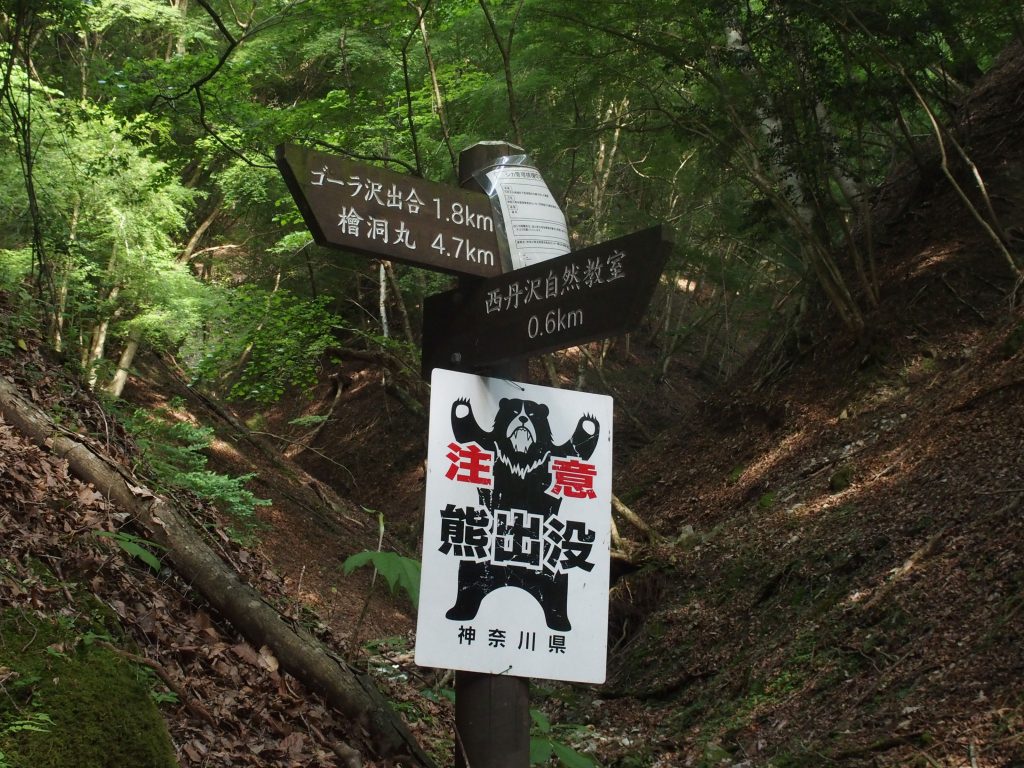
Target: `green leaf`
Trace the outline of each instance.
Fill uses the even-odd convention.
[[[166,549],[155,543],[123,532],[96,531],[96,536],[113,539],[123,551],[140,560],[157,572],[161,570],[161,562],[146,546],[161,549]]]
[[[539,732],[543,734],[549,734],[551,731],[551,723],[545,714],[541,711],[537,709],[532,708],[529,710],[531,719]]]
[[[534,737],[530,737],[530,765],[540,765],[545,763],[551,758],[552,752],[552,744],[547,738]]]
[[[351,555],[343,564],[343,573],[350,574],[354,569],[370,564],[384,577],[393,593],[400,587],[407,593],[414,605],[418,607],[420,579],[420,562],[391,552],[370,551],[368,550]]]
[[[157,572],[161,571],[161,563],[154,555],[142,546],[134,542],[128,541],[119,541],[118,544],[125,552],[137,558]]]
[[[596,768],[596,764],[592,759],[557,741],[554,741],[550,743],[554,753],[565,768]]]

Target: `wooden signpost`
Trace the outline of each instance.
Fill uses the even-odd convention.
[[[276,151],[277,164],[307,226],[318,244],[454,274],[484,277],[499,275],[503,270],[490,199],[482,193],[436,183],[292,145],[279,145]]]
[[[672,244],[663,226],[648,229],[493,278],[476,281],[457,289],[425,298],[422,356],[424,378],[434,367],[470,370],[501,361],[535,355],[622,333],[637,325],[644,314]]]
[[[526,379],[526,357],[626,332],[640,322],[672,246],[664,227],[656,227],[512,271],[510,256],[499,246],[491,200],[477,188],[475,177],[502,157],[523,153],[520,148],[500,142],[481,142],[461,152],[459,174],[463,188],[446,186],[288,144],[277,147],[277,164],[317,244],[459,275],[459,288],[425,299],[422,369],[428,380],[434,368],[481,374],[510,382]],[[456,676],[456,767],[461,768],[527,768],[530,753],[528,679],[505,674],[460,670]],[[568,622],[558,610],[545,609],[551,654],[568,649]],[[495,526],[521,511],[513,504],[494,503]],[[550,580],[558,587],[575,564],[563,557]],[[580,428],[596,437],[598,421],[592,414],[581,419]],[[576,451],[565,461],[588,461],[591,453]],[[565,679],[598,679],[593,671]],[[597,535],[583,526],[581,543]],[[511,583],[523,575],[506,565]],[[563,547],[577,547],[576,540],[563,537]],[[602,419],[610,430],[611,409]],[[460,409],[452,405],[452,417],[458,421]],[[462,670],[491,668],[467,664]],[[496,526],[491,535],[506,535]]]

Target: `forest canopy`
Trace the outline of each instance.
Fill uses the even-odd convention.
[[[717,375],[730,372],[762,329],[794,328],[810,313],[830,312],[853,335],[865,332],[881,295],[868,209],[878,200],[882,183],[898,169],[946,168],[946,156],[973,167],[954,126],[961,99],[1023,28],[1020,5],[992,0],[855,0],[848,2],[607,2],[523,0],[14,0],[0,4],[0,209],[7,225],[0,235],[0,284],[43,329],[50,346],[76,367],[83,380],[117,394],[141,345],[174,353],[198,380],[262,402],[310,381],[318,359],[335,344],[414,349],[422,297],[447,285],[447,278],[314,246],[272,160],[277,143],[300,144],[442,182],[455,183],[458,152],[476,140],[504,139],[525,147],[566,212],[574,248],[666,221],[677,235],[654,333],[665,358],[686,339],[701,338],[704,361]],[[1012,280],[1021,276],[1021,262],[991,211],[976,202],[985,180],[948,174]],[[17,344],[18,329],[5,329],[0,346]]]

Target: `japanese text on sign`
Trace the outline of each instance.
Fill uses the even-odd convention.
[[[437,369],[433,377],[421,596],[417,635],[416,663],[477,671],[595,682],[603,679],[605,662],[610,501],[611,398],[479,377]]]
[[[557,272],[550,268],[546,276],[512,281],[506,286],[488,291],[484,298],[484,313],[488,314],[516,309],[536,301],[556,298],[624,278],[623,260],[625,255],[620,249],[612,253],[589,258],[584,265],[569,264]]]
[[[386,184],[356,173],[345,179],[331,178],[328,167],[324,165],[321,169],[311,171],[310,187],[335,185],[345,190],[351,205],[339,207],[337,226],[342,234],[388,244],[401,245],[411,251],[417,251],[417,242],[411,238],[412,230],[408,222],[424,212],[424,217],[487,233],[493,233],[494,227],[492,215],[471,211],[465,203],[430,197],[426,205],[412,179]],[[429,243],[423,242],[419,247],[432,249],[442,256],[494,265],[496,256],[492,249],[474,245],[468,238],[437,233]],[[376,204],[373,208],[378,214],[369,213],[365,204]],[[387,213],[379,213],[382,206]]]
[[[501,274],[501,262],[490,201],[484,194],[439,184],[333,156],[289,146],[278,147],[278,164],[314,237],[319,243],[455,273],[488,276]]]

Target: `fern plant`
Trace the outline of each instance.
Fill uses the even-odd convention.
[[[50,716],[46,713],[34,712],[24,716],[16,717],[0,724],[0,740],[7,736],[23,732],[32,732],[47,733],[54,724]],[[0,768],[13,768],[4,752],[0,749]]]
[[[244,486],[255,475],[250,473],[238,476],[228,476],[207,469],[207,456],[202,452],[212,444],[214,432],[212,428],[200,426],[175,418],[170,409],[158,409],[151,411],[138,409],[121,417],[124,427],[133,435],[159,491],[186,490],[215,505],[230,518],[232,535],[244,539],[252,536],[258,526],[255,511],[256,507],[271,505],[271,500],[259,498]],[[182,400],[176,399],[170,402],[171,409],[181,408]]]

